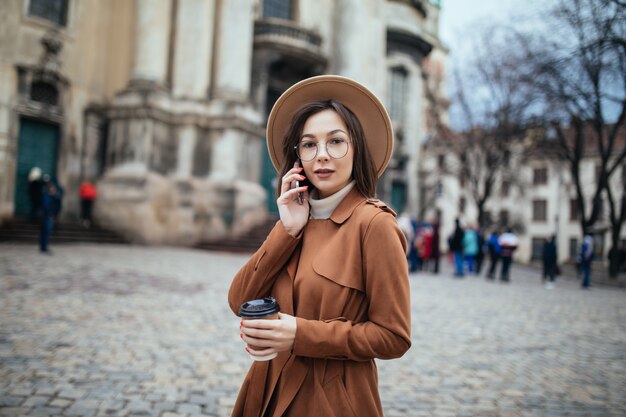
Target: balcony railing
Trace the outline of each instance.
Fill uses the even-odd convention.
[[[254,32],[255,40],[259,42],[264,41],[275,42],[281,44],[290,44],[294,46],[299,46],[319,53],[321,45],[321,38],[319,34],[313,31],[305,29],[291,21],[272,18],[265,18],[255,22]]]

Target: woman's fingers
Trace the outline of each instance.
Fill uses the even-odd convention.
[[[271,329],[275,328],[277,323],[274,323],[278,320],[256,319],[258,320],[243,320],[241,323],[243,328],[269,329]]]
[[[294,188],[288,191],[283,192],[283,193],[279,198],[279,200],[283,200],[288,202],[296,198],[297,194],[301,192],[304,192],[308,190],[308,186],[307,185],[296,188]]]
[[[246,344],[250,346],[261,347],[265,348],[274,347],[276,344],[276,342],[270,339],[266,339],[258,338],[247,336],[243,333],[242,339]]]
[[[282,183],[281,190],[283,193],[291,189],[292,183],[295,181],[301,181],[305,179],[305,176],[300,174],[301,170],[302,169],[298,169],[298,171],[294,172],[290,172],[285,175],[282,180]]]
[[[251,348],[248,346],[246,349],[251,355],[256,356],[267,356],[278,352],[274,348],[269,348],[260,350],[256,350]]]

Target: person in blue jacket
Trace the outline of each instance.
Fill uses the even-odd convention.
[[[488,239],[487,244],[488,251],[490,258],[490,266],[487,275],[487,279],[495,279],[495,275],[497,266],[499,260],[500,254],[501,249],[498,240],[498,235],[497,231],[493,231]]]
[[[39,244],[41,253],[50,254],[48,247],[49,238],[53,228],[55,216],[57,212],[59,195],[58,196],[58,191],[55,185],[52,181],[47,181],[43,187],[41,205],[42,214],[40,234]]]

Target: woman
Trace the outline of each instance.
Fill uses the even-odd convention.
[[[254,362],[243,383],[232,416],[383,416],[377,384],[377,369],[373,359],[390,359],[402,356],[410,346],[410,308],[405,239],[395,220],[395,213],[374,197],[377,177],[382,174],[391,156],[393,139],[390,120],[380,101],[365,87],[347,78],[335,76],[320,76],[305,80],[291,87],[276,101],[268,121],[267,136],[269,153],[281,179],[277,189],[280,219],[259,250],[235,276],[229,292],[229,304],[236,315],[242,302],[269,296],[275,297],[281,307],[280,320],[246,320],[241,322],[241,336],[251,356],[279,355],[271,361]],[[294,187],[297,181],[306,181],[310,184]]]

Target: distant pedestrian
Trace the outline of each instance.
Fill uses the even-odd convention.
[[[474,227],[470,227],[465,231],[462,242],[463,246],[463,251],[464,259],[467,264],[469,273],[476,273],[476,267],[475,265],[476,257],[479,251],[478,235]]]
[[[431,226],[426,226],[422,228],[422,247],[420,256],[422,260],[422,270],[429,271],[432,258],[433,246],[433,232]]]
[[[432,225],[433,232],[432,243],[432,252],[431,252],[433,263],[433,272],[438,275],[439,269],[440,247],[440,234],[439,230],[440,226],[438,219]]]
[[[543,278],[546,282],[544,287],[549,290],[554,288],[555,277],[557,272],[557,249],[555,240],[555,236],[549,236],[544,243],[542,256],[543,260]]]
[[[501,250],[500,254],[502,265],[500,280],[503,282],[510,282],[510,267],[512,263],[513,254],[519,244],[519,240],[517,236],[509,229],[506,233],[502,234],[498,239]]]
[[[464,277],[463,256],[463,247],[464,231],[460,224],[460,220],[457,218],[455,221],[455,229],[449,241],[449,246],[454,258],[455,271],[454,275],[457,277]]]
[[[39,244],[41,253],[50,254],[48,247],[49,238],[53,228],[55,216],[56,200],[58,197],[58,191],[54,183],[48,180],[43,187],[42,198],[42,213],[40,235]]]
[[[490,259],[490,264],[489,269],[487,274],[487,278],[491,279],[495,279],[495,275],[498,262],[500,258],[500,254],[501,250],[498,240],[498,233],[495,231],[491,233],[491,234],[487,242],[487,246]]]
[[[28,175],[28,188],[30,207],[30,213],[29,218],[32,223],[37,222],[39,216],[41,211],[42,187],[42,170],[38,167],[33,167],[30,171]]]
[[[590,288],[591,284],[591,266],[594,256],[593,239],[590,235],[586,235],[583,240],[581,247],[580,256],[580,263],[583,274],[582,288],[586,289]]]
[[[58,231],[59,227],[58,220],[63,207],[64,188],[59,184],[58,178],[54,177],[50,179],[54,185],[56,189],[56,193],[55,197],[53,201],[54,223],[53,230]]]
[[[92,218],[92,210],[94,202],[97,197],[97,191],[95,185],[90,181],[86,181],[81,184],[79,192],[80,197],[81,201],[81,222],[82,226],[88,228],[91,226]]]
[[[416,220],[412,218],[411,220],[411,224],[413,231],[411,241],[407,240],[408,259],[409,271],[414,272],[418,270],[420,262],[419,257],[418,251],[416,246],[416,242],[418,230],[418,225]]]
[[[484,257],[484,253],[485,239],[483,231],[477,227],[476,232],[477,232],[478,246],[478,252],[475,258],[476,275],[478,275],[481,273]]]

